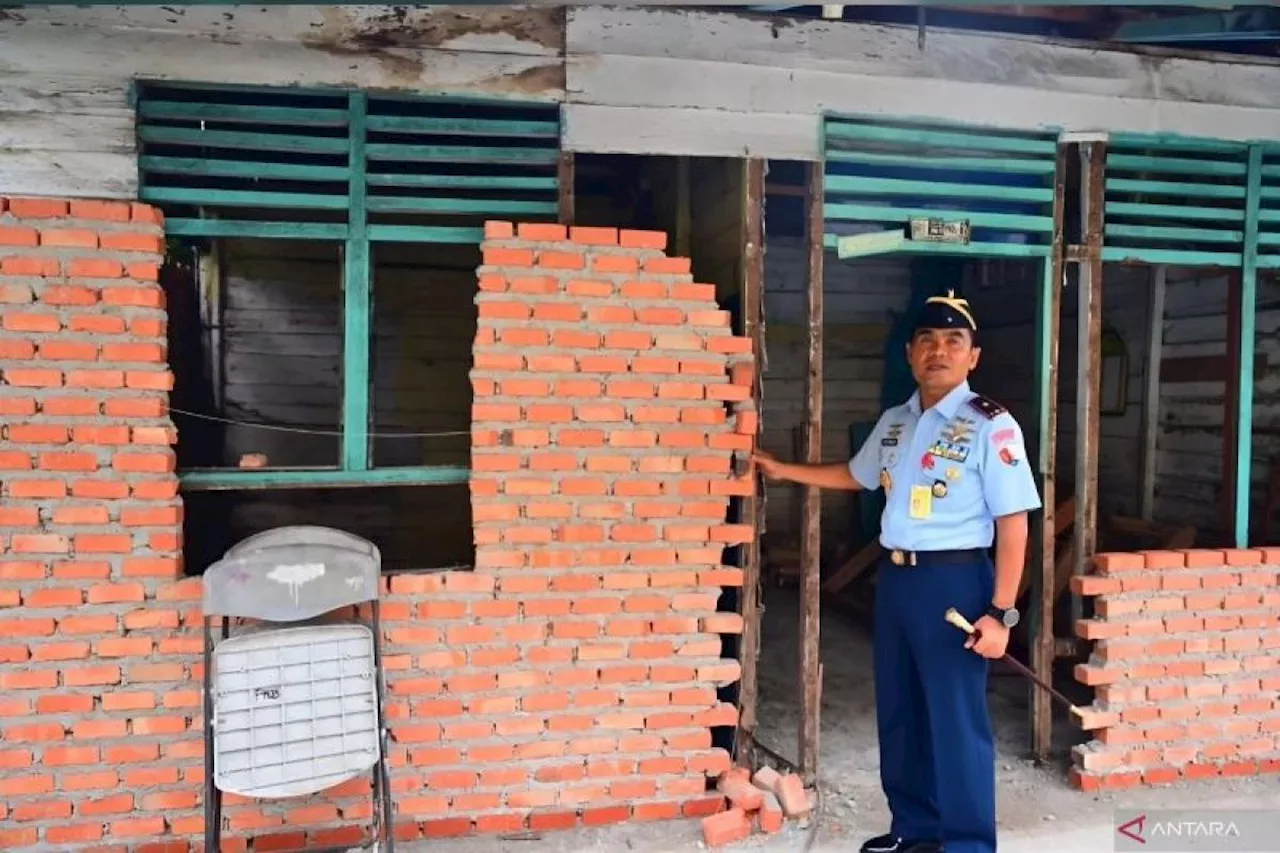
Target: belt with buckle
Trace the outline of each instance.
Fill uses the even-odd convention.
[[[977,548],[965,549],[942,550],[934,551],[912,551],[900,549],[886,549],[888,560],[897,566],[909,566],[913,567],[978,562],[987,555],[987,549]]]

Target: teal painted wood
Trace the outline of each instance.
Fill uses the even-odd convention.
[[[1116,148],[1148,148],[1162,150],[1213,154],[1240,155],[1247,151],[1247,144],[1220,139],[1184,136],[1170,133],[1143,133],[1117,132],[1109,134],[1109,146]]]
[[[251,489],[429,485],[461,485],[470,481],[470,468],[458,466],[429,466],[425,467],[397,467],[352,471],[332,469],[307,470],[289,469],[195,469],[179,473],[180,488],[185,491],[247,490]]]
[[[1280,144],[1271,143],[1262,145],[1262,164],[1260,168],[1259,225],[1257,237],[1258,251],[1257,265],[1259,269],[1273,269],[1280,268]]]
[[[1249,545],[1252,452],[1253,443],[1254,357],[1256,345],[1256,323],[1259,215],[1261,199],[1263,149],[1259,144],[1250,145],[1248,157],[1249,171],[1245,220],[1245,237],[1241,270],[1241,294],[1238,390],[1236,483],[1235,488],[1235,541],[1238,549]]]
[[[1041,264],[1041,281],[1036,304],[1036,361],[1034,390],[1038,427],[1038,469],[1042,475],[1049,471],[1051,461],[1049,455],[1050,414],[1055,402],[1051,395],[1051,374],[1050,367],[1055,344],[1052,311],[1055,293],[1059,283],[1054,280],[1054,262],[1052,257],[1046,257]]]
[[[827,220],[865,222],[904,223],[917,218],[938,218],[950,220],[968,220],[972,226],[1011,231],[1048,231],[1052,229],[1052,217],[978,212],[959,209],[938,209],[922,208],[916,209],[860,204],[829,203],[824,205],[824,214]]]
[[[483,227],[424,226],[369,225],[367,231],[370,241],[375,242],[402,243],[419,243],[466,244],[479,243],[483,238]]]
[[[139,137],[143,142],[242,150],[345,154],[350,149],[350,139],[340,137],[323,137],[294,134],[189,129],[142,125],[138,129]]]
[[[477,146],[423,145],[379,143],[365,146],[368,160],[380,162],[393,161],[418,163],[435,162],[489,164],[506,164],[517,163],[550,165],[558,163],[559,151],[551,148],[510,148]]]
[[[1106,215],[1122,215],[1140,217],[1147,220],[1163,218],[1196,221],[1217,221],[1235,224],[1242,224],[1244,217],[1243,208],[1230,209],[1226,208],[1190,207],[1168,204],[1154,204],[1123,202],[1106,202],[1105,207]]]
[[[247,161],[155,156],[141,156],[139,160],[139,167],[145,173],[192,176],[258,178],[276,180],[299,180],[319,182],[347,182],[350,178],[350,170],[345,166],[316,166],[285,163],[251,162]]]
[[[863,165],[933,169],[949,171],[974,171],[978,172],[1041,175],[1052,175],[1056,169],[1053,159],[1026,159],[1006,157],[998,158],[970,157],[934,157],[912,154],[888,154],[871,152],[830,149],[825,152],[825,159],[829,161]]]
[[[1024,259],[1048,257],[1052,250],[1051,245],[1007,243],[989,243],[979,242],[964,244],[913,242],[908,240],[888,253],[895,255],[914,256],[954,256],[980,258],[1001,258]],[[833,234],[824,234],[824,248],[838,250],[840,236]]]
[[[1125,192],[1157,195],[1240,200],[1245,199],[1245,187],[1219,183],[1211,183],[1171,182],[1114,178],[1105,180],[1104,185],[1106,192]]]
[[[1104,236],[1128,237],[1144,239],[1205,242],[1206,243],[1223,243],[1237,245],[1243,240],[1243,230],[1222,230],[1159,226],[1116,224],[1107,224],[1104,229]]]
[[[479,136],[493,138],[505,137],[558,139],[560,130],[558,121],[536,121],[434,118],[395,116],[369,116],[367,123],[368,130],[403,133],[426,133],[450,136]]]
[[[463,198],[455,196],[433,198],[388,197],[369,198],[368,207],[369,212],[392,213],[480,214],[488,216],[515,215],[553,215],[558,213],[558,203],[553,201],[535,201]]]
[[[973,230],[973,246],[944,249],[910,247],[906,240],[898,251],[914,254],[954,254],[975,257],[1042,257],[1046,252],[1032,247],[1051,244],[1053,188],[1057,145],[1055,132],[1009,132],[951,124],[891,121],[878,117],[825,116],[822,125],[826,232],[840,232],[839,224],[880,225],[898,224],[921,218],[967,221]],[[885,251],[868,245],[848,251]],[[993,249],[994,244],[1006,244],[1016,248]]]
[[[556,177],[534,177],[514,175],[433,175],[411,174],[375,174],[367,175],[367,182],[370,187],[422,188],[431,189],[541,190],[551,193],[558,191],[559,182]]]
[[[1053,198],[1053,187],[1021,187],[877,178],[869,178],[837,175],[824,178],[824,188],[827,195],[915,196],[965,199],[980,198],[1051,203]]]
[[[145,119],[170,119],[199,120],[234,123],[238,122],[292,126],[321,127],[347,127],[348,119],[346,109],[315,109],[215,103],[198,103],[148,100],[138,104],[138,114]]]
[[[354,92],[350,94],[349,107],[353,143],[349,155],[350,180],[349,235],[345,248],[344,307],[344,338],[342,388],[342,468],[346,471],[363,471],[370,467],[369,453],[371,314],[371,273],[364,176],[365,169],[364,128],[367,101],[364,92]]]
[[[1113,246],[1103,246],[1102,259],[1106,262],[1129,263],[1136,262],[1190,266],[1239,267],[1242,257],[1239,252],[1217,252]]]
[[[1241,260],[1240,243],[1244,227],[1247,165],[1245,145],[1221,140],[1186,138],[1165,134],[1115,134],[1108,146],[1104,209],[1104,261],[1238,267]]]
[[[1107,164],[1109,168],[1144,173],[1160,173],[1243,178],[1246,173],[1246,165],[1240,162],[1189,159],[1174,157],[1159,157],[1108,153]]]
[[[834,140],[854,140],[898,143],[923,149],[969,149],[985,151],[1044,155],[1051,158],[1055,155],[1057,144],[1055,138],[1031,138],[1019,136],[1003,136],[978,132],[972,133],[955,130],[937,130],[920,127],[893,127],[884,125],[855,123],[832,118],[825,123],[828,146]]]
[[[165,231],[167,235],[189,237],[236,237],[315,240],[346,240],[348,232],[347,223],[306,223],[266,221],[210,219],[170,218],[165,221]]]
[[[160,187],[143,187],[140,193],[141,199],[148,202],[166,202],[197,206],[247,207],[265,209],[345,210],[348,206],[348,195],[328,195],[293,193]]]

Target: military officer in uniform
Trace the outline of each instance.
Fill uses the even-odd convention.
[[[988,662],[1005,654],[1010,630],[1020,619],[1015,607],[1028,539],[1028,514],[1042,506],[1019,424],[1002,405],[969,389],[968,376],[978,363],[977,323],[968,302],[951,294],[930,298],[919,314],[906,353],[918,388],[908,401],[886,411],[850,462],[812,465],[784,463],[761,451],[754,459],[769,478],[829,489],[886,491],[880,538],[884,551],[875,588],[874,673],[882,784],[893,819],[888,833],[864,842],[862,853],[989,853],[996,851],[995,749],[986,696]],[[953,606],[979,629],[976,642],[945,621],[944,613]]]

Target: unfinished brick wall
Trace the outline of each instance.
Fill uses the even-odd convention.
[[[732,452],[749,450],[755,433],[750,342],[732,335],[710,287],[693,283],[687,260],[665,257],[663,235],[595,229],[564,229],[491,224],[479,275],[473,494],[476,571],[393,576],[384,581],[383,610],[396,833],[401,840],[706,814],[724,803],[705,783],[728,767],[728,754],[712,747],[712,728],[736,724],[735,709],[717,701],[717,688],[738,679],[738,663],[721,659],[721,635],[740,632],[740,616],[716,611],[722,587],[741,585],[741,571],[721,565],[722,548],[749,538],[749,528],[724,523],[729,496],[750,494],[753,480],[731,473]],[[135,853],[183,853],[201,848],[203,829],[199,580],[180,578],[181,516],[167,407],[166,318],[158,276],[163,241],[160,216],[146,205],[8,198],[0,205],[0,624],[0,848]],[[363,777],[313,797],[271,803],[225,797],[223,851],[281,850],[360,841],[370,819],[369,782]]]
[[[180,573],[181,514],[167,402],[172,377],[166,366],[166,316],[157,274],[163,251],[161,217],[146,205],[43,199],[0,198],[0,708],[0,848],[13,851],[38,844],[63,851],[107,841],[119,844],[198,827],[196,794],[202,753],[198,732],[197,644],[182,628],[198,586],[174,582]]]
[[[1076,676],[1082,683],[1095,686],[1097,695],[1088,725],[1096,730],[1094,740],[1073,749],[1072,782],[1086,790],[1117,789],[1187,780],[1280,772],[1280,549],[1160,551],[1098,555],[1090,575],[1072,580],[1075,590],[1094,599],[1095,616],[1078,624],[1076,633],[1095,644],[1090,662],[1078,666]]]

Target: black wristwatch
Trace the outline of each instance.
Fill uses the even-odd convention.
[[[1017,626],[1020,620],[1020,614],[1016,607],[1004,608],[1000,608],[992,604],[987,610],[987,614],[997,620],[1007,628],[1011,629]]]

